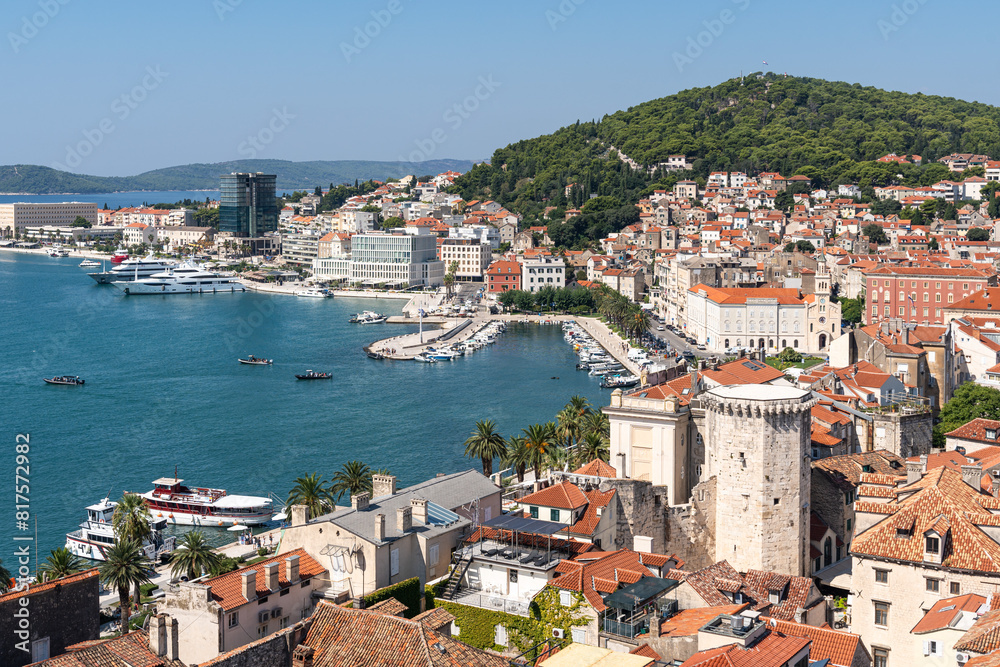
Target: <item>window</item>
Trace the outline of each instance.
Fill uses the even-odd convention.
[[[568,607],[572,604],[572,599],[571,592],[567,590],[559,590],[559,602],[561,606]]]
[[[228,627],[231,628],[235,627],[239,625],[239,611],[233,612],[229,614],[228,619]]]
[[[889,649],[875,647],[873,650],[873,667],[888,667],[888,663]]]
[[[940,542],[939,538],[931,536],[926,537],[926,542],[925,551],[928,553],[939,554]]]
[[[430,546],[429,553],[429,558],[431,566],[436,566],[439,561],[439,545],[435,544]]]
[[[925,591],[933,593],[940,593],[940,579],[926,578],[925,581]]]
[[[559,521],[560,510],[556,509],[551,509],[550,512],[550,520],[553,521]]]
[[[889,576],[889,571],[884,569],[875,569],[875,582],[881,584],[888,584]]]
[[[395,576],[399,574],[399,548],[390,550],[390,576]]]
[[[876,601],[874,602],[875,610],[875,626],[887,627],[889,615],[889,603]]]
[[[50,657],[50,637],[44,637],[32,642],[31,647],[31,658],[32,662],[38,662],[44,660],[48,660]]]
[[[530,514],[531,518],[536,519],[538,518],[539,511],[537,506],[531,506],[530,509]]]
[[[849,533],[852,529],[853,521],[849,517],[846,521],[846,529]]]
[[[954,582],[954,581],[950,583],[949,591],[951,595],[961,595],[961,587],[960,582]]]

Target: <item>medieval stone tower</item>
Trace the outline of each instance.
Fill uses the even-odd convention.
[[[809,573],[810,409],[815,402],[809,392],[786,386],[735,385],[714,388],[702,396],[706,411],[708,435],[706,457],[707,475],[717,478],[715,558],[728,560],[737,570],[759,569],[806,577]]]

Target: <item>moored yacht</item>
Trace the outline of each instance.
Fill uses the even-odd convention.
[[[153,274],[149,277],[127,282],[114,282],[113,285],[128,295],[153,294],[237,292],[245,292],[246,288],[237,278],[208,271],[192,263],[185,263],[177,267]]]
[[[153,519],[164,519],[170,524],[209,526],[256,525],[267,523],[272,516],[272,502],[271,498],[227,494],[225,490],[183,486],[183,480],[175,478],[163,478],[153,481],[154,489],[139,495],[148,501]]]
[[[149,257],[142,259],[138,258],[126,259],[107,272],[101,272],[87,273],[99,284],[109,284],[117,282],[128,282],[151,277],[155,274],[164,272],[174,265]]]
[[[106,551],[115,543],[115,535],[113,527],[113,514],[117,503],[105,498],[98,503],[87,507],[87,520],[81,524],[79,529],[67,534],[66,548],[73,554],[80,557],[100,561],[106,560]],[[173,551],[175,544],[175,537],[163,537],[162,531],[168,523],[165,519],[154,517],[150,523],[151,535],[143,541],[142,552],[147,559],[154,561],[162,554]]]

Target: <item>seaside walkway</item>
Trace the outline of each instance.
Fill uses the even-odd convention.
[[[595,318],[587,317],[579,317],[574,320],[603,347],[627,369],[636,376],[640,375],[640,367],[635,361],[628,358],[628,352],[631,348],[630,344],[609,328],[606,324]]]

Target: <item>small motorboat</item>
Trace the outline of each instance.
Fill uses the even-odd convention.
[[[294,292],[295,295],[300,297],[319,298],[327,298],[333,295],[325,290],[310,288],[311,289],[299,290]]]
[[[425,363],[436,363],[438,360],[429,356],[425,353],[422,353],[415,356],[414,359],[415,361]]]
[[[55,376],[51,378],[43,378],[45,383],[58,385],[82,385],[86,382],[78,376]]]
[[[295,377],[300,380],[319,380],[332,379],[332,373],[326,372],[324,373],[316,372],[312,370],[307,370],[305,374],[296,374]]]
[[[273,360],[258,358],[252,355],[251,355],[246,359],[240,358],[238,359],[239,363],[249,365],[271,365],[273,362]]]
[[[79,267],[86,268],[91,268],[100,267],[102,263],[89,259],[84,259],[79,265]]]
[[[369,359],[382,360],[386,357],[381,353],[375,351],[368,350],[366,353]]]
[[[366,324],[381,323],[387,321],[387,316],[373,311],[364,311],[353,316],[349,319],[349,323]]]

